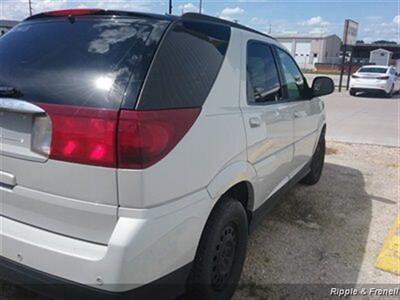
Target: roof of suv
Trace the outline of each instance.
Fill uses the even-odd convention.
[[[153,18],[163,20],[175,21],[176,20],[190,20],[204,22],[209,22],[228,26],[233,28],[237,28],[243,30],[255,33],[275,40],[275,38],[266,34],[256,30],[237,23],[215,17],[207,15],[196,13],[186,13],[181,16],[178,16],[166,14],[154,14],[150,13],[134,12],[114,10],[92,9],[73,9],[69,10],[64,10],[45,12],[31,16],[25,20],[31,20],[50,17],[59,16],[87,15],[97,15],[120,16],[137,16]]]
[[[178,18],[172,15],[166,15],[149,13],[135,12],[113,10],[97,9],[72,9],[49,11],[40,13],[29,17],[24,20],[31,20],[45,18],[65,16],[81,16],[86,15],[109,16],[134,16],[141,17],[141,16],[163,20],[168,20],[172,21]]]

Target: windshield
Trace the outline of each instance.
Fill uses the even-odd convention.
[[[362,73],[381,73],[385,74],[387,72],[387,68],[373,67],[364,68],[366,67],[362,68],[357,72]]]
[[[132,75],[132,95],[136,98],[152,58],[162,34],[170,22],[148,18],[123,18],[85,17],[77,17],[72,20],[65,18],[55,18],[38,21],[29,21],[20,24],[0,39],[0,89],[11,88],[18,92],[18,98],[31,102],[37,102],[108,108],[119,108],[127,85]]]

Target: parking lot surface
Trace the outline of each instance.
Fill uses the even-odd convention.
[[[398,182],[400,149],[378,146],[328,142],[326,162],[322,178],[319,183],[311,187],[298,184],[294,189],[283,197],[280,203],[251,236],[240,288],[233,299],[329,299],[329,288],[341,285],[351,288],[360,285],[369,285],[374,287],[400,285],[400,277],[375,268],[376,259],[389,230],[396,218],[399,208]]]
[[[341,93],[336,92],[323,98],[326,105],[327,123],[327,139],[337,141],[356,143],[376,144],[390,146],[399,146],[400,133],[399,130],[400,124],[399,115],[400,95],[395,95],[391,100],[378,95],[362,95],[355,97],[350,95],[346,90]]]

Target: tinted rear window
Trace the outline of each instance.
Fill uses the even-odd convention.
[[[17,98],[33,102],[38,102],[108,108],[119,108],[130,76],[134,73],[135,79],[131,87],[131,93],[137,95],[161,37],[169,22],[148,18],[116,18],[92,17],[77,17],[70,21],[66,18],[55,18],[46,20],[25,22],[16,27],[6,35],[0,39],[0,87],[11,87],[17,89],[22,95]]]
[[[230,28],[219,24],[207,23],[188,21],[179,21],[169,30],[164,39],[156,56],[143,89],[137,108],[143,110],[174,108],[199,107],[204,103],[211,89],[218,74],[226,53],[230,37]],[[133,97],[128,97],[128,99],[133,99]]]
[[[370,68],[362,68],[357,72],[362,73],[386,73],[387,71],[387,69],[386,68],[368,67]]]

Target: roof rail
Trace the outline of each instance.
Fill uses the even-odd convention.
[[[275,38],[271,36],[256,30],[240,24],[226,20],[219,18],[207,15],[196,13],[186,13],[181,16],[182,21],[186,19],[191,20],[196,20],[200,21],[211,22],[220,24],[236,28],[251,32],[262,35],[269,38],[276,40]]]

